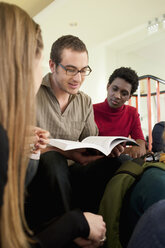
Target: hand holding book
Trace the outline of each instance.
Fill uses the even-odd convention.
[[[126,137],[120,136],[90,136],[81,141],[82,142],[77,141],[73,141],[58,139],[50,139],[49,143],[50,145],[58,148],[64,151],[72,150],[76,149],[85,148],[90,148],[95,149],[99,151],[105,155],[108,156],[115,147],[120,144],[124,142],[127,144],[132,145],[138,145],[135,140]]]

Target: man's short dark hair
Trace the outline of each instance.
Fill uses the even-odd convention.
[[[130,84],[131,84],[132,88],[131,89],[131,95],[137,90],[139,82],[137,81],[139,81],[137,73],[135,71],[128,67],[119,67],[121,68],[116,69],[109,78],[108,85],[110,85],[116,78],[120,78],[125,80],[126,81]]]
[[[86,46],[78,37],[71,35],[66,35],[59,38],[54,42],[52,46],[50,55],[50,59],[58,65],[61,61],[62,60],[61,55],[64,49],[70,49],[74,51],[81,52],[86,52],[88,56],[88,52]]]

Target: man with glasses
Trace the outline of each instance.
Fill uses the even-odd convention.
[[[79,90],[86,76],[88,76],[92,71],[88,64],[88,53],[85,46],[77,37],[67,36],[63,36],[53,43],[51,51],[49,64],[51,72],[44,77],[43,82],[38,94],[37,99],[38,100],[37,117],[38,125],[43,127],[51,133],[51,137],[72,140],[81,140],[90,135],[97,135],[98,133],[96,125],[93,118],[93,114],[91,100],[88,96]],[[60,129],[56,127],[58,126],[60,121]]]
[[[119,159],[95,154],[91,154],[87,149],[80,149],[68,151],[62,151],[54,147],[48,147],[46,152],[41,155],[38,172],[32,182],[28,189],[30,197],[30,209],[27,213],[29,224],[33,227],[45,222],[68,211],[73,208],[80,208],[84,211],[89,211],[97,213],[100,201],[102,197],[106,184],[121,164]],[[90,74],[92,70],[88,64],[88,52],[84,43],[77,37],[70,35],[65,35],[56,40],[52,46],[49,64],[51,72],[44,77],[37,96],[37,118],[38,126],[42,127],[50,132],[51,137],[56,138],[79,141],[83,140],[87,136],[94,136],[98,135],[98,130],[94,120],[93,109],[91,99],[89,96],[79,90],[86,76]],[[123,147],[120,145],[113,150],[114,154],[119,155],[123,151]]]

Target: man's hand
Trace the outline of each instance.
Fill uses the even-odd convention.
[[[144,155],[145,153],[146,155],[145,142],[146,141],[142,140],[139,139],[135,141],[140,145],[138,146],[134,146],[126,148],[125,149],[124,153],[129,155],[130,157],[134,158],[138,158]]]
[[[103,155],[102,155],[98,152],[96,150],[96,154],[98,155],[90,155],[90,153],[88,153],[86,148],[76,149],[65,151],[59,149],[51,146],[52,147],[47,147],[44,152],[53,150],[58,152],[65,156],[66,158],[74,161],[79,163],[83,165],[86,165],[91,162],[101,158],[105,156]],[[121,144],[119,144],[113,149],[109,156],[110,157],[116,157],[120,156],[121,152],[122,154],[124,150],[124,146]]]
[[[67,159],[72,160],[75,162],[77,162],[83,165],[87,165],[89,163],[98,159],[102,158],[105,155],[90,155],[90,153],[88,153],[86,148],[76,149],[65,151],[62,150],[58,148],[51,146],[49,146],[41,152],[56,151],[60,153],[67,158]]]
[[[102,155],[92,155],[88,154],[86,149],[84,148],[82,149],[78,149],[66,151],[65,152],[60,150],[60,154],[61,153],[67,158],[74,161],[79,163],[83,165],[86,165],[91,162],[101,158],[104,156]]]
[[[123,154],[124,150],[124,144],[120,144],[118,145],[114,148],[113,149],[109,155],[109,157],[117,157],[121,155],[122,152]]]

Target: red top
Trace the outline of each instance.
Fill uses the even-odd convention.
[[[130,135],[134,140],[140,139],[144,140],[144,136],[142,132],[140,120],[139,115],[135,107],[134,107],[127,105],[123,105],[119,108],[111,108],[108,103],[107,98],[104,102],[96,104],[93,105],[94,111],[95,121],[98,127],[100,136],[122,136],[127,137]]]

